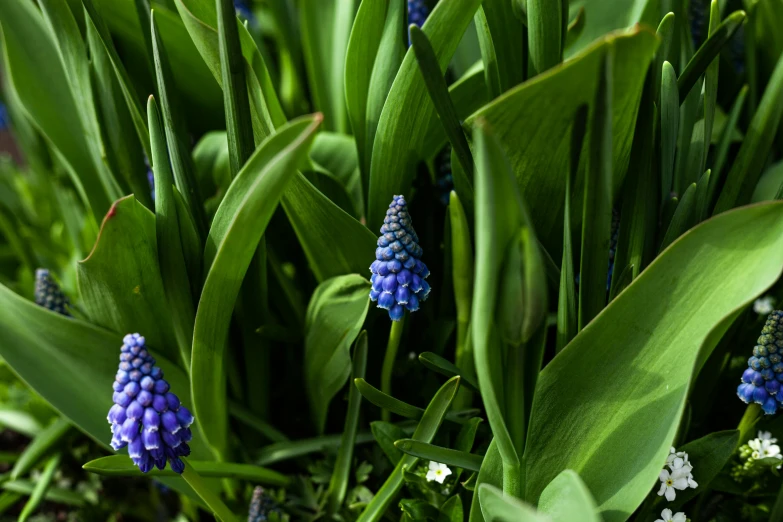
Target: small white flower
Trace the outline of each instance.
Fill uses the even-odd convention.
[[[676,493],[675,489],[682,490],[689,488],[688,479],[689,468],[685,473],[682,468],[672,473],[665,469],[662,470],[659,475],[659,479],[661,482],[661,486],[658,492],[659,496],[665,495],[666,499],[671,502],[676,498]]]
[[[774,298],[771,296],[765,296],[758,299],[754,302],[753,308],[756,313],[760,315],[768,315],[773,311],[774,307]]]
[[[765,432],[759,431],[757,435],[758,435],[758,439],[762,440],[769,440],[771,444],[772,443],[776,443],[777,442],[777,438],[773,438],[770,432]]]
[[[765,438],[756,438],[748,442],[749,447],[754,450],[751,457],[755,459],[772,458],[781,458],[781,454],[780,447],[773,443],[777,439]]]
[[[675,447],[670,447],[670,453],[667,457],[666,465],[667,463],[670,467],[675,458],[680,458],[684,459],[686,463],[688,458],[687,453],[683,452],[676,452]]]
[[[452,472],[446,464],[438,463],[430,461],[428,470],[426,476],[426,481],[436,481],[441,484],[445,481],[446,477],[452,474]]]
[[[655,521],[656,522],[686,522],[686,516],[683,512],[679,512],[673,515],[671,510],[667,508],[663,510],[661,514],[662,518]]]

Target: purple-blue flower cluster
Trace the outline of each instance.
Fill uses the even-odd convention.
[[[753,355],[748,361],[748,367],[742,375],[742,383],[738,386],[737,393],[740,399],[747,403],[756,403],[760,405],[766,414],[770,415],[775,413],[779,408],[783,408],[783,393],[779,393],[783,385],[783,311],[775,310],[769,315],[753,350]]]
[[[394,197],[386,213],[380,236],[377,242],[376,259],[370,267],[372,288],[370,294],[370,300],[378,302],[378,307],[388,310],[390,318],[395,321],[402,319],[405,309],[412,312],[418,310],[420,302],[425,301],[430,291],[430,286],[425,280],[429,274],[429,270],[421,260],[423,250],[418,244],[418,237],[413,227],[404,196],[399,195]]]
[[[130,457],[143,473],[148,473],[155,465],[160,471],[164,469],[168,460],[173,471],[182,474],[185,464],[180,458],[190,454],[188,443],[192,438],[190,427],[195,419],[188,409],[181,404],[177,396],[169,391],[170,387],[160,368],[155,365],[155,361],[145,348],[145,339],[137,333],[125,335],[121,350],[119,367],[113,385],[113,405],[107,416],[113,434],[111,444],[113,449],[118,450],[126,446]]]
[[[34,295],[35,303],[54,312],[64,315],[71,316],[67,309],[70,304],[68,298],[64,295],[59,286],[52,277],[48,269],[38,268],[35,274],[35,286]]]
[[[418,27],[422,27],[429,15],[429,9],[424,0],[408,0],[407,6],[408,10],[408,25],[415,25]],[[410,31],[409,33],[409,47],[410,45]]]

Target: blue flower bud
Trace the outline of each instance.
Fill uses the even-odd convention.
[[[48,269],[38,268],[35,274],[35,286],[34,295],[35,303],[54,312],[67,316],[71,315],[67,310],[70,305],[68,298],[64,295],[59,286],[52,277]]]
[[[179,458],[190,454],[188,443],[193,436],[189,428],[195,419],[187,408],[181,405],[179,398],[169,391],[170,387],[162,372],[145,348],[145,339],[137,334],[129,334],[123,340],[119,369],[115,377],[113,400],[114,404],[106,416],[112,431],[111,447],[117,450],[127,446],[130,458],[146,474],[155,466],[162,470],[168,461],[174,471],[181,474],[184,469],[184,462]]]
[[[431,286],[424,280],[429,274],[429,268],[420,260],[423,251],[418,244],[418,238],[413,227],[404,196],[394,196],[385,217],[376,251],[376,260],[370,265],[372,290],[370,292],[370,299],[378,303],[378,307],[388,310],[390,318],[394,321],[402,319],[405,310],[417,311],[420,303],[427,299]]]
[[[758,343],[753,349],[753,354],[748,361],[748,367],[742,374],[741,383],[737,389],[737,395],[745,403],[754,402],[762,406],[763,411],[769,415],[774,414],[779,407],[783,407],[783,393],[780,393],[783,384],[783,362],[778,351],[777,340],[779,335],[783,337],[783,311],[776,310],[769,315],[758,339]]]

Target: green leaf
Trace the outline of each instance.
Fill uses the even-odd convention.
[[[628,165],[638,103],[646,70],[658,43],[652,32],[642,28],[635,28],[628,31],[607,35],[583,53],[537,79],[522,84],[485,106],[468,118],[467,124],[471,125],[483,118],[496,136],[508,158],[531,216],[533,228],[547,250],[559,259],[562,246],[562,206],[564,202],[565,180],[569,162],[570,132],[576,109],[595,100],[602,58],[609,44],[615,49],[612,109],[613,179],[612,194],[621,188]],[[576,194],[581,193],[582,181],[578,177],[574,188]],[[581,215],[581,202],[572,209],[574,215]]]
[[[567,17],[568,13],[563,13],[563,2],[553,2],[549,0],[527,0],[528,40],[532,65],[535,71],[540,74],[559,64],[562,60],[562,46],[565,36],[562,32],[564,27],[563,18]]]
[[[402,429],[395,425],[388,422],[380,421],[375,421],[371,423],[371,430],[375,440],[394,466],[399,462],[403,455],[402,451],[397,448],[394,443],[401,438],[403,433]]]
[[[459,388],[459,377],[455,377],[446,382],[437,392],[428,406],[417,427],[412,437],[415,440],[430,443],[435,436]],[[418,459],[414,457],[405,454],[400,460],[383,485],[365,508],[356,522],[374,522],[380,520],[393,501],[402,486],[403,480],[402,475],[403,469],[411,469]]]
[[[354,381],[357,388],[364,398],[374,405],[406,418],[417,420],[421,419],[426,410],[411,405],[397,399],[381,391],[369,384],[363,379],[357,379]],[[470,410],[455,411],[447,413],[445,419],[459,423],[463,423],[467,422],[479,412],[479,410],[468,409]]]
[[[442,73],[434,50],[427,36],[414,24],[409,29],[411,44],[415,54],[419,69],[436,112],[452,147],[454,153],[461,163],[462,168],[469,178],[473,178],[473,158],[456,110],[449,96],[448,87]]]
[[[493,55],[497,63],[492,74],[497,77],[497,86],[489,89],[490,99],[494,99],[501,94],[524,81],[527,67],[527,57],[525,28],[523,22],[514,12],[513,3],[503,0],[483,0],[475,18],[481,41],[481,32],[486,31],[488,36],[491,40]],[[478,22],[480,15],[484,20],[487,27],[482,27]],[[488,86],[492,83],[487,79]]]
[[[51,424],[33,438],[32,442],[23,451],[14,465],[10,473],[10,479],[15,480],[25,475],[45,456],[50,452],[53,447],[57,446],[68,433],[70,431],[71,425],[69,421],[63,418],[59,418]]]
[[[669,198],[673,188],[675,149],[677,142],[680,113],[680,104],[678,91],[676,87],[676,75],[673,66],[666,60],[662,67],[662,74],[660,98],[661,102],[661,157],[660,161],[661,169],[661,179],[662,183],[661,190],[662,199],[665,200]]]
[[[245,64],[242,52],[237,24],[237,15],[233,0],[217,0],[216,8],[223,94],[231,171],[232,178],[236,176],[253,152],[254,148],[253,128],[250,117],[251,113],[245,74]]]
[[[371,78],[385,25],[388,1],[362,0],[356,14],[346,50],[344,72],[344,79],[346,107],[358,155],[363,191],[366,191],[369,178],[369,162],[367,155],[372,151],[367,145],[367,108]]]
[[[648,0],[636,0],[619,3],[608,3],[603,0],[585,0],[574,4],[583,6],[586,13],[585,27],[580,37],[568,50],[568,55],[572,56],[594,43],[595,40],[603,37],[609,32],[630,27],[641,24],[654,28],[660,22],[662,12],[660,2]]]
[[[223,522],[239,522],[239,521],[221,499],[220,496],[205,484],[202,478],[186,459],[182,458],[185,465],[185,469],[180,475],[183,480],[188,484],[213,514],[218,521]]]
[[[655,34],[661,39],[661,44],[656,53],[652,72],[654,79],[653,88],[660,101],[661,82],[662,78],[661,73],[664,62],[671,59],[669,56],[676,28],[675,20],[675,16],[673,12],[669,12],[661,19]],[[663,104],[658,103],[659,107]],[[676,83],[676,74],[675,76],[675,85]]]
[[[395,447],[404,453],[416,457],[446,464],[450,466],[456,467],[478,472],[479,471],[483,460],[482,456],[463,451],[441,447],[430,444],[409,439],[401,439],[394,442]]]
[[[578,330],[582,330],[606,306],[606,275],[609,262],[609,253],[611,237],[612,202],[612,83],[614,63],[614,48],[610,45],[607,49],[600,68],[598,86],[592,112],[588,150],[587,166],[584,184],[584,200],[582,222],[579,305],[578,310]]]
[[[701,177],[697,185],[695,208],[694,209],[693,224],[697,224],[704,220],[708,215],[707,201],[708,195],[708,191],[711,175],[711,170],[708,169]]]
[[[438,510],[428,502],[420,499],[402,499],[399,503],[399,507],[403,513],[403,517],[407,516],[410,521],[434,521],[439,514]],[[407,475],[413,475],[413,474],[406,471],[403,472]],[[414,475],[415,477],[421,479],[421,477]]]
[[[487,484],[497,488],[502,488],[503,483],[502,468],[502,461],[495,438],[490,443],[486,453],[480,470],[476,478],[475,485],[473,492],[469,520],[471,522],[484,522],[485,519],[482,512],[479,497],[479,486],[483,484]]]
[[[451,191],[449,201],[449,215],[451,231],[452,276],[457,325],[457,341],[455,357],[455,364],[462,373],[464,384],[477,391],[477,387],[473,383],[475,376],[474,359],[469,334],[470,317],[472,304],[474,273],[474,257],[470,229],[466,213],[456,192]],[[465,395],[464,388],[457,400],[459,405]],[[423,353],[419,360],[425,363],[422,359]]]
[[[32,438],[36,437],[43,429],[39,422],[32,414],[12,408],[0,408],[0,426]]]
[[[712,164],[712,175],[710,181],[708,201],[708,211],[711,211],[717,195],[717,190],[725,178],[723,174],[726,161],[734,132],[736,131],[739,118],[743,110],[748,93],[748,85],[744,85],[737,96],[732,106],[719,141],[716,147],[714,160]]]
[[[567,31],[563,48],[564,52],[571,47],[580,38],[585,27],[585,19],[586,19],[584,7],[582,5],[573,20],[568,24]]]
[[[687,189],[683,195],[677,206],[660,247],[660,251],[664,250],[676,239],[693,226],[695,220],[697,208],[697,197],[696,192],[697,186],[694,182]]]
[[[434,353],[430,352],[424,352],[418,355],[419,361],[427,368],[447,377],[461,376],[463,384],[472,390],[478,392],[478,385],[458,367],[449,361]]]
[[[351,385],[349,393],[348,408],[342,440],[327,494],[329,511],[334,513],[342,506],[347,490],[352,467],[354,447],[359,420],[361,404],[361,396],[356,387]],[[367,352],[367,335],[365,331],[360,334],[356,342],[352,362],[352,379],[363,378],[366,372]]]
[[[44,498],[53,480],[61,459],[61,454],[58,453],[49,458],[40,476],[35,483],[35,487],[32,492],[30,498],[25,505],[20,514],[18,520],[20,522],[24,522],[33,514]]]
[[[55,487],[51,487],[46,490],[43,496],[45,500],[69,506],[80,507],[84,506],[86,502],[83,495],[72,490]],[[17,480],[3,483],[0,487],[6,491],[19,494],[22,496],[28,496],[33,494],[39,483],[29,481]]]
[[[577,473],[571,470],[564,470],[544,489],[539,500],[538,507],[539,511],[550,516],[553,522],[569,522],[577,520],[585,522],[601,522],[595,502],[586,486]]]
[[[0,309],[7,311],[0,315],[0,354],[21,378],[67,419],[103,447],[108,448],[110,433],[105,418],[112,404],[111,393],[106,391],[106,383],[117,370],[119,348],[122,343],[122,336],[82,321],[57,314],[24,299],[0,284]],[[188,377],[182,370],[167,360],[149,343],[153,354],[172,388],[186,406],[191,407]],[[194,433],[194,438],[190,445],[195,458],[206,458],[208,453],[198,433]]]
[[[155,221],[158,259],[167,307],[171,312],[174,333],[184,369],[189,368],[191,359],[191,349],[195,312],[184,254],[180,236],[180,226],[174,194],[174,182],[170,167],[165,137],[155,99],[150,95],[147,109],[149,121],[150,137],[152,151],[151,164],[155,180]]]
[[[177,339],[172,330],[171,314],[165,297],[162,279],[159,268],[154,216],[131,195],[117,201],[103,220],[99,236],[91,253],[86,259],[78,263],[76,268],[79,291],[82,299],[81,305],[92,323],[123,335],[136,332],[144,336],[150,345],[159,349],[171,360],[178,359]],[[119,336],[115,342],[121,345]]]
[[[369,307],[369,299],[370,283],[360,275],[350,274],[329,279],[317,287],[311,298],[307,311],[305,323],[305,364],[304,373],[311,410],[316,431],[321,435],[324,431],[329,404],[332,399],[344,385],[351,372],[350,347],[359,334]]]
[[[314,101],[315,108],[324,114],[326,129],[341,132],[347,132],[347,116],[345,102],[344,74],[343,69],[355,10],[356,0],[305,2],[298,6],[299,23],[301,28],[301,44],[310,88]]]
[[[440,509],[440,514],[436,522],[464,522],[463,506],[461,498],[459,495],[454,495],[446,500]]]
[[[550,522],[549,518],[543,515],[537,513],[533,507],[505,494],[499,489],[489,484],[482,484],[477,487],[478,496],[483,517],[488,522],[498,521],[505,522]]]
[[[781,56],[773,72],[757,110],[751,122],[745,138],[729,173],[715,207],[714,214],[723,212],[737,205],[741,205],[748,202],[757,183],[770,151],[783,113],[783,104],[779,103],[783,93],[783,56]]]
[[[734,34],[745,21],[746,15],[745,11],[736,11],[730,15],[716,28],[710,28],[710,36],[696,52],[678,78],[678,88],[680,95],[680,100],[685,100],[693,87],[719,54],[724,45],[728,43]],[[710,26],[714,25],[711,19]]]
[[[266,140],[256,151],[233,181],[214,218],[207,243],[214,251],[197,311],[194,331],[191,367],[192,394],[199,428],[219,456],[225,455],[227,422],[225,379],[223,368],[224,352],[232,313],[243,279],[267,225],[287,184],[304,161],[314,133],[321,121],[321,117],[317,115],[292,122],[289,126]]]
[[[188,459],[188,463],[203,477],[230,478],[250,481],[269,486],[280,487],[285,487],[291,484],[290,477],[269,469],[250,464],[192,460]],[[178,477],[176,473],[168,467],[163,470],[154,469],[146,474],[142,473],[126,455],[114,455],[93,460],[81,466],[87,471],[99,475],[113,477]]]
[[[687,452],[690,462],[699,463],[695,477],[702,492],[706,491],[713,479],[717,477],[731,458],[740,441],[739,440],[739,430],[729,430],[711,433],[706,436],[688,443],[677,450]],[[700,493],[695,489],[678,490],[676,498],[671,504],[671,509],[675,511]]]
[[[156,11],[153,9],[151,17],[151,28],[157,86],[162,112],[162,117],[168,145],[169,157],[175,182],[186,203],[200,237],[205,237],[206,219],[199,187],[195,180],[194,169],[188,139],[179,99],[175,94],[175,85],[172,78],[171,65],[156,17]]]
[[[282,199],[282,205],[309,261],[309,266],[320,283],[332,277],[354,273],[366,274],[376,246],[377,237],[364,226],[341,209],[320,192],[300,174],[295,174]],[[323,262],[323,252],[330,252],[330,258],[328,263]]]
[[[587,128],[588,107],[585,105],[577,111],[571,131],[570,159],[565,188],[564,217],[563,244],[563,255],[561,265],[561,273],[559,287],[556,350],[557,354],[568,344],[578,331],[578,305],[575,284],[574,255],[572,242],[571,213],[571,203],[572,191],[578,170],[579,161]]]
[[[277,443],[262,448],[256,461],[257,465],[269,465],[314,453],[326,451],[336,451],[339,447],[342,441],[342,434],[328,435],[307,439]],[[365,444],[374,441],[372,434],[365,432],[357,433],[356,444]]]
[[[566,468],[577,471],[594,496],[605,522],[626,520],[648,494],[676,434],[690,383],[701,351],[706,358],[718,339],[710,334],[729,315],[743,307],[776,281],[783,265],[783,204],[756,205],[719,216],[693,229],[661,255],[596,318],[595,324],[582,331],[541,373],[536,392],[525,456],[527,473],[526,498],[536,501],[547,483]],[[588,403],[572,400],[576,394],[594,398]],[[615,444],[622,444],[626,451],[617,454]],[[633,455],[633,465],[629,465],[628,455]],[[689,281],[686,287],[678,281]],[[655,418],[654,424],[644,420]]]
[[[704,89],[704,142],[699,172],[704,172],[706,168],[706,163],[712,136],[713,125],[717,103],[719,72],[719,60],[714,59],[705,72]],[[720,10],[717,0],[712,0],[710,5],[709,34],[711,36],[719,29],[720,19]]]
[[[485,10],[483,5],[480,5],[474,17],[474,23],[476,27],[479,46],[482,58],[486,87],[492,100],[497,97],[502,93],[502,88],[500,84],[500,74],[497,55],[497,50],[493,40]]]
[[[79,107],[72,94],[66,72],[59,57],[58,50],[34,4],[27,2],[1,2],[0,7],[0,23],[3,27],[3,51],[6,70],[23,107],[36,126],[65,161],[67,171],[86,207],[91,208],[95,215],[101,215],[107,211],[116,191],[107,192],[97,166],[80,117]]]
[[[360,164],[357,154],[357,142],[353,137],[336,133],[318,132],[310,152],[311,160],[328,171],[341,185],[350,197],[352,204],[352,209],[349,213],[357,219],[364,215],[364,198],[361,177],[359,170]]]
[[[378,229],[383,219],[383,211],[394,194],[408,193],[415,171],[416,162],[434,151],[422,148],[427,127],[421,124],[433,117],[434,108],[426,92],[423,76],[415,73],[417,66],[413,51],[407,53],[398,72],[381,114],[372,154],[367,217],[370,228]],[[444,72],[463,34],[481,0],[452,0],[437,5],[429,16],[423,28],[436,52],[441,71]]]

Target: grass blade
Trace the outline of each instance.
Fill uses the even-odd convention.
[[[27,474],[51,449],[60,443],[65,436],[70,431],[71,425],[67,419],[61,417],[34,437],[32,441],[19,456],[10,473],[10,480],[16,480]]]
[[[462,128],[455,108],[449,95],[449,91],[444,77],[441,72],[435,52],[427,36],[415,25],[410,25],[410,38],[416,57],[419,69],[441,123],[456,155],[465,173],[472,179],[473,175],[473,160],[469,145]]]
[[[558,64],[562,61],[563,28],[564,26],[563,19],[569,13],[563,13],[563,2],[547,0],[527,0],[528,40],[530,56],[534,70],[539,74],[544,72]]]
[[[712,132],[717,102],[717,96],[719,75],[719,59],[714,59],[707,69],[705,74],[704,93],[704,131],[702,155],[698,172],[704,172],[711,142]],[[709,30],[709,35],[714,35],[720,25],[720,11],[717,0],[712,0],[710,7]]]
[[[479,391],[478,386],[470,377],[466,376],[464,371],[449,361],[434,353],[430,352],[424,352],[419,355],[418,359],[425,367],[440,374],[450,378],[456,376],[460,376],[464,385],[477,392]]]
[[[18,521],[24,522],[32,515],[43,500],[53,480],[61,459],[61,454],[57,453],[51,457],[46,464],[40,476],[35,483],[35,486],[30,497],[19,516]]]
[[[668,199],[673,189],[674,167],[675,153],[678,135],[680,108],[679,95],[676,84],[677,80],[673,66],[667,61],[663,63],[660,95],[661,117],[661,157],[660,161],[661,175],[661,193],[663,200]]]
[[[218,494],[205,484],[202,478],[199,474],[190,464],[184,457],[185,468],[181,475],[182,479],[184,479],[213,513],[216,519],[221,522],[237,522],[239,521],[223,502],[220,498]]]
[[[395,442],[394,445],[405,454],[455,467],[477,472],[479,471],[483,460],[482,456],[463,451],[436,446],[431,444],[409,439],[403,439]]]
[[[667,248],[672,242],[693,226],[696,209],[696,190],[697,186],[694,182],[688,188],[679,202],[673,215],[659,250],[661,252]]]
[[[348,411],[343,432],[342,440],[327,494],[327,504],[329,512],[335,513],[343,503],[347,490],[352,464],[354,447],[356,439],[361,403],[361,395],[355,385],[350,387],[348,405]],[[360,335],[356,342],[352,364],[352,380],[364,378],[366,370],[367,356],[367,335],[365,330]]]
[[[678,79],[678,87],[680,95],[680,100],[685,100],[691,90],[713,61],[718,55],[723,47],[745,21],[747,14],[743,11],[736,11],[730,15],[716,28],[710,32],[710,36],[692,57]]]
[[[458,390],[460,378],[455,376],[444,384],[435,395],[425,411],[412,437],[414,440],[429,443],[435,436]],[[396,496],[403,484],[402,472],[405,468],[409,469],[417,462],[417,458],[406,454],[397,464],[394,470],[389,476],[386,481],[366,507],[356,522],[374,522],[380,520]]]
[[[470,230],[466,213],[456,192],[452,191],[450,195],[449,212],[451,231],[452,263],[452,273],[455,305],[457,314],[457,343],[455,357],[455,365],[461,369],[464,383],[469,387],[473,387],[472,382],[475,378],[474,360],[469,332],[471,314],[474,274],[474,258]],[[461,406],[467,392],[464,388],[457,397],[457,404]]]
[[[717,187],[722,185],[726,176],[722,175],[732,140],[732,137],[735,131],[747,99],[749,89],[747,84],[742,87],[732,106],[721,136],[716,148],[714,160],[712,166],[713,175],[711,175],[708,199],[708,211],[711,211],[714,204],[717,193]]]
[[[603,58],[603,65],[600,69],[598,86],[590,129],[591,136],[588,148],[588,164],[585,176],[584,203],[583,209],[578,320],[578,330],[582,330],[606,305],[606,274],[608,266],[611,229],[612,183],[612,82],[614,51],[610,45]]]

